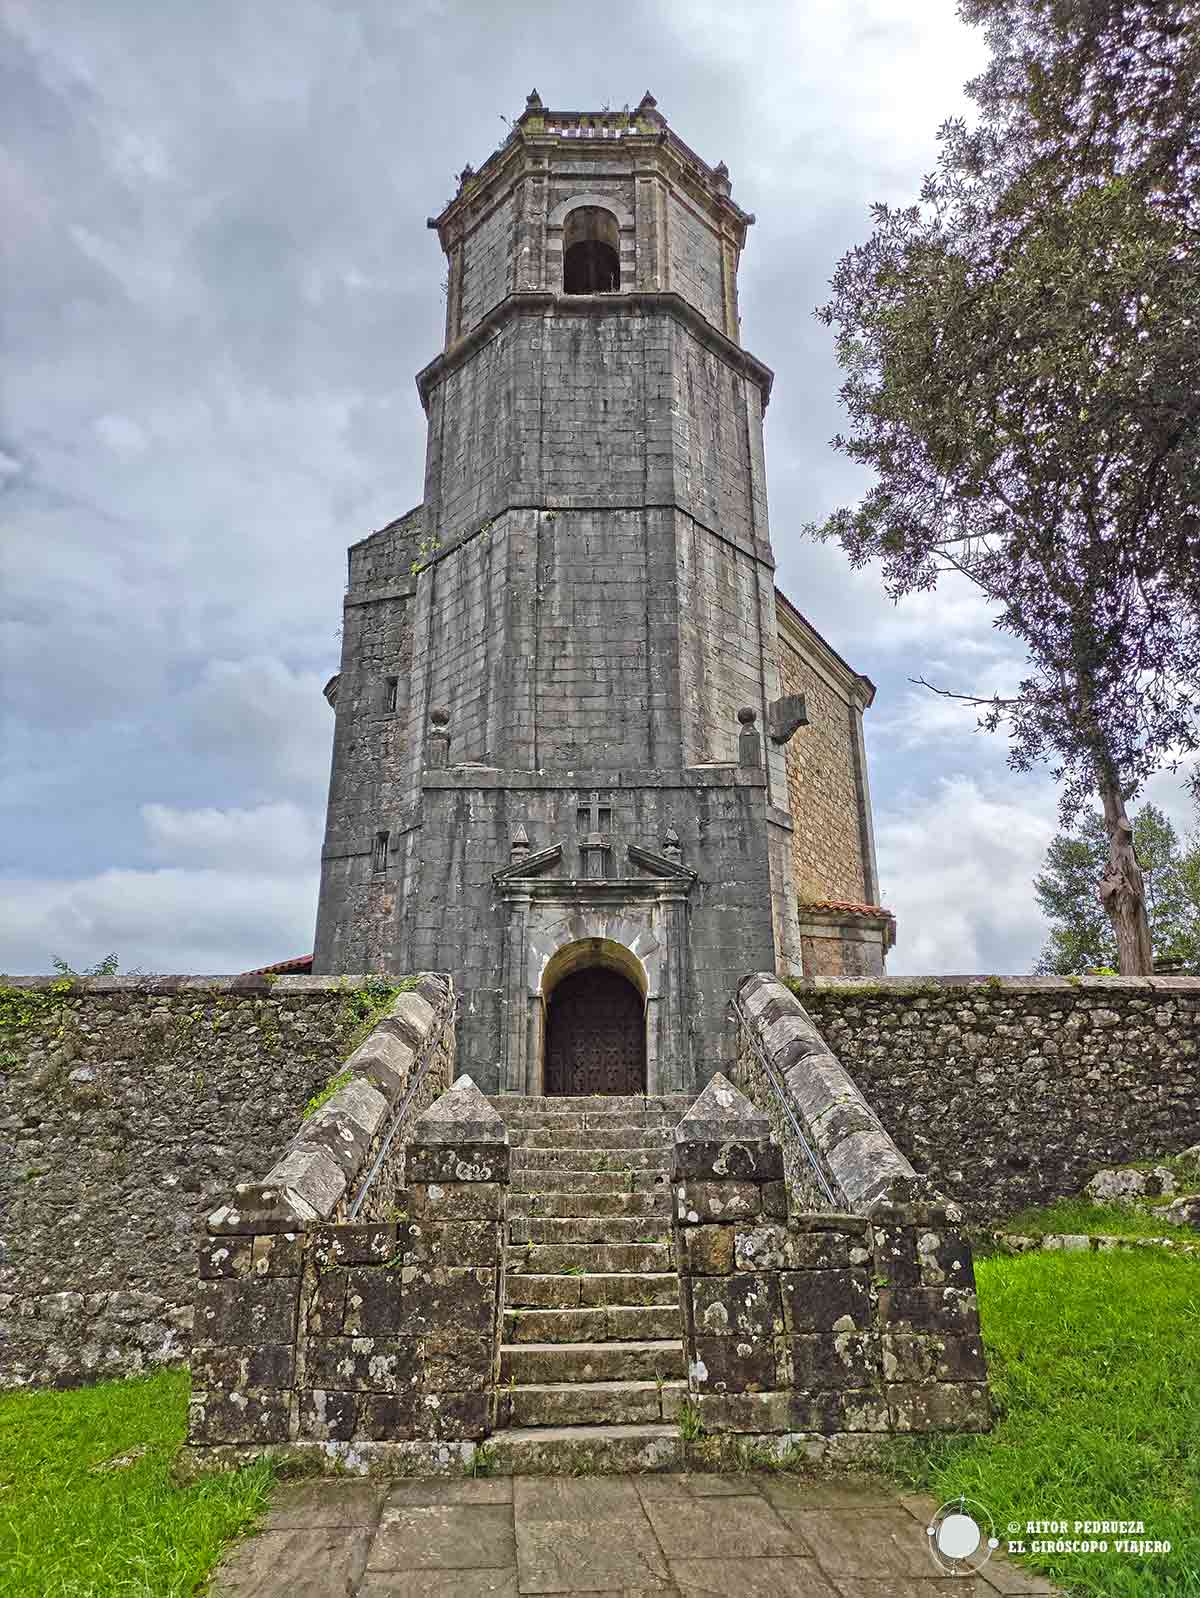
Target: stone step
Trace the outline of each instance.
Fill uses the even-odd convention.
[[[680,1120],[695,1100],[688,1094],[648,1095],[595,1095],[585,1096],[512,1094],[491,1096],[488,1101],[501,1117],[507,1119],[509,1115],[545,1113],[560,1114],[584,1113],[620,1115],[643,1110],[656,1110]]]
[[[501,1344],[500,1379],[502,1384],[530,1385],[684,1379],[686,1372],[682,1340],[656,1340],[607,1341],[591,1343],[535,1343]]]
[[[687,1448],[675,1425],[649,1423],[640,1425],[573,1426],[548,1428],[515,1427],[498,1430],[488,1440],[491,1467],[498,1475],[578,1475],[640,1473],[650,1471],[681,1471],[687,1467]]]
[[[526,1171],[575,1171],[597,1173],[627,1174],[634,1171],[645,1171],[668,1176],[671,1162],[671,1147],[665,1143],[660,1147],[643,1148],[575,1147],[565,1149],[512,1147],[511,1168],[513,1174]]]
[[[658,1216],[632,1216],[514,1217],[508,1222],[509,1242],[515,1246],[531,1242],[535,1244],[602,1244],[669,1243],[671,1235],[670,1217],[665,1211]]]
[[[687,1398],[687,1382],[679,1380],[661,1382],[649,1381],[535,1384],[504,1389],[500,1395],[500,1424],[512,1427],[558,1427],[671,1422],[677,1419],[679,1407]]]
[[[556,1274],[576,1268],[587,1274],[671,1272],[675,1270],[674,1248],[670,1243],[638,1244],[532,1243],[508,1247],[506,1257],[508,1271],[541,1274]]]
[[[548,1166],[543,1169],[516,1169],[511,1172],[510,1206],[517,1195],[526,1192],[542,1192],[552,1188],[556,1193],[608,1195],[618,1193],[661,1191],[669,1195],[670,1179],[667,1170],[565,1170],[557,1166]]]
[[[503,1317],[503,1335],[506,1343],[575,1343],[628,1342],[642,1340],[670,1340],[681,1336],[681,1321],[679,1304],[669,1305],[615,1305],[575,1308],[506,1308]]]
[[[678,1281],[674,1271],[653,1273],[525,1274],[510,1271],[506,1276],[506,1301],[509,1306],[547,1309],[556,1308],[562,1309],[600,1305],[678,1305]]]
[[[671,1218],[670,1187],[663,1185],[634,1191],[600,1193],[596,1192],[586,1193],[538,1190],[510,1192],[508,1203],[509,1218],[550,1217],[573,1218],[607,1216],[651,1216]]]
[[[588,1128],[569,1123],[559,1127],[508,1127],[510,1149],[544,1149],[557,1151],[592,1150],[601,1145],[607,1150],[670,1150],[673,1140],[673,1127],[668,1125],[649,1127],[622,1120],[607,1123],[601,1127]]]
[[[611,1113],[577,1112],[564,1113],[542,1112],[528,1112],[508,1113],[503,1117],[504,1123],[511,1133],[514,1129],[559,1131],[568,1130],[602,1131],[613,1126],[638,1127],[648,1130],[674,1129],[678,1119],[672,1113],[665,1113],[655,1110],[623,1111],[619,1116]]]

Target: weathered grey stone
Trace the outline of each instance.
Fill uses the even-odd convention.
[[[284,1183],[269,1180],[262,1182],[237,1184],[231,1197],[207,1217],[208,1232],[215,1235],[278,1232],[300,1232],[319,1219],[318,1211],[304,1195]]]
[[[444,1143],[482,1145],[507,1143],[507,1130],[502,1119],[488,1102],[469,1075],[464,1074],[412,1125],[411,1142],[418,1145]]]
[[[732,1141],[764,1141],[770,1138],[770,1124],[764,1115],[719,1071],[712,1078],[674,1130],[674,1143],[715,1143],[723,1145]]]
[[[325,1148],[303,1144],[289,1152],[273,1166],[262,1185],[264,1190],[273,1186],[288,1195],[287,1202],[296,1209],[302,1203],[310,1207],[316,1216],[327,1219],[332,1213],[347,1190],[347,1174]]]

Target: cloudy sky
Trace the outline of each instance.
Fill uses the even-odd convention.
[[[1044,935],[1029,886],[1056,823],[1052,783],[1009,774],[1002,740],[973,730],[973,717],[908,684],[919,673],[974,692],[1010,686],[1020,665],[970,593],[946,590],[891,606],[871,572],[852,574],[839,551],[804,543],[799,527],[860,493],[864,479],[826,446],[840,424],[830,334],[812,319],[838,255],[866,237],[872,200],[910,201],[935,157],[937,123],[966,106],[960,88],[985,59],[979,39],[955,20],[953,0],[721,0],[608,0],[601,6],[511,4],[509,0],[105,0],[4,0],[0,172],[7,272],[0,490],[3,494],[3,864],[0,971],[44,972],[57,956],[80,968],[115,950],[125,970],[237,971],[310,950],[333,719],[320,690],[336,666],[346,547],[420,498],[425,429],[412,378],[440,345],[443,260],[424,219],[444,205],[465,162],[481,165],[534,85],[551,108],[621,107],[651,89],[676,132],[710,161],[726,160],[739,204],[758,215],[740,272],[744,342],[777,373],[766,429],[773,533],[781,586],[838,650],[879,685],[867,732],[884,898],[900,918],[893,971],[1027,971]],[[1164,777],[1153,795],[1185,823],[1179,779]]]

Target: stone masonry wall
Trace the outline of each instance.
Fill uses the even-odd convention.
[[[81,979],[67,992],[48,979],[5,979],[0,1039],[0,1386],[63,1384],[127,1374],[187,1357],[195,1251],[214,1200],[229,1184],[264,1168],[291,1133],[306,1104],[341,1068],[360,1015],[347,997],[364,979],[348,977]]]
[[[786,746],[788,806],[797,823],[792,837],[794,882],[799,903],[835,900],[863,903],[867,896],[857,790],[850,705],[804,659],[788,640],[781,636],[778,645],[781,692],[804,695],[809,725],[799,729]]]
[[[919,982],[898,978],[866,983],[819,980],[792,984],[801,1002],[905,1155],[974,1220],[989,1220],[1078,1193],[1098,1168],[1178,1151],[1200,1139],[1200,979],[942,977]]]

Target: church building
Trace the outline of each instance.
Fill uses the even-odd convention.
[[[672,132],[649,93],[632,112],[549,112],[534,91],[507,139],[431,221],[448,262],[445,346],[416,378],[429,429],[422,504],[350,548],[340,672],[325,689],[336,718],[313,972],[448,972],[459,996],[458,1063],[485,1093],[693,1093],[731,1059],[731,999],[746,973],[881,975],[895,926],[879,899],[861,718],[875,693],[775,587],[762,432],[773,374],[740,344],[736,269],[752,217],[734,202],[725,164],[711,167]]]

